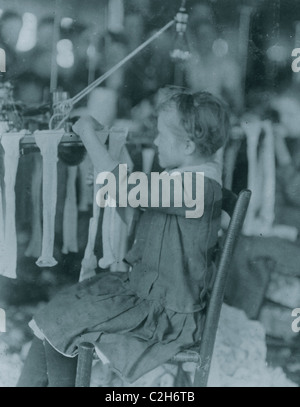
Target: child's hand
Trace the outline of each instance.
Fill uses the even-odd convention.
[[[86,177],[86,184],[89,186],[93,186],[95,181],[94,175],[94,171],[92,170],[90,171],[89,172]]]
[[[95,132],[100,131],[104,129],[104,126],[93,118],[92,116],[82,116],[72,127],[73,131],[80,136],[82,136],[86,134],[86,132]]]

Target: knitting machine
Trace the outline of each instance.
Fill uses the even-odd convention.
[[[62,153],[69,158],[69,146],[83,148],[80,138],[71,131],[72,120],[70,115],[75,105],[130,60],[176,23],[177,32],[181,37],[185,31],[188,19],[185,7],[186,0],[182,0],[182,5],[175,18],[166,25],[103,75],[93,82],[71,99],[63,92],[57,92],[57,66],[53,57],[51,81],[51,88],[53,99],[51,114],[47,130],[37,130],[33,132],[23,129],[23,123],[16,109],[13,99],[13,90],[10,84],[4,84],[0,90],[0,121],[2,128],[0,139],[3,149],[4,175],[0,174],[3,179],[0,184],[0,275],[16,279],[17,249],[16,222],[15,217],[16,205],[15,186],[20,153],[38,149],[42,156],[42,167],[38,164],[33,175],[36,185],[32,187],[33,199],[35,205],[32,229],[34,235],[25,253],[29,256],[37,257],[36,265],[43,268],[56,266],[57,262],[53,256],[54,246],[56,204],[57,200],[57,165],[59,149],[67,147]],[[74,162],[68,167],[67,196],[64,211],[64,224],[69,224],[64,229],[64,242],[62,251],[66,253],[78,251],[76,239],[76,192],[75,188],[77,168]],[[85,275],[90,275],[96,266],[93,253],[99,216],[97,205],[93,202],[93,217],[90,223],[89,238],[82,264],[81,278]],[[128,132],[124,129],[116,130],[105,129],[102,137],[106,139],[110,133],[114,133],[109,142],[109,148],[113,149],[114,141],[117,141],[116,149],[110,154],[120,154],[124,156],[122,147],[126,144]],[[40,113],[39,109],[24,112],[24,115],[32,115]],[[118,229],[124,229],[120,219],[114,219]],[[43,201],[43,214],[39,213],[39,201]],[[54,52],[58,36],[54,34],[53,43]],[[58,13],[55,18],[55,27],[58,28]],[[180,52],[176,52],[176,59],[180,58]],[[47,109],[40,109],[46,114]],[[42,185],[42,196],[39,195]],[[122,251],[119,246],[118,255]],[[188,57],[185,52],[184,58]],[[128,155],[124,158],[129,160]],[[42,216],[43,222],[39,221]]]
[[[2,132],[5,131],[20,130],[23,125],[22,117],[20,111],[20,105],[16,104],[13,97],[13,91],[14,89],[12,84],[8,81],[0,83],[0,127]]]

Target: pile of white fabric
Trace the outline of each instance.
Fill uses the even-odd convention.
[[[6,333],[0,333],[0,387],[15,387],[21,372],[22,367],[31,345],[31,331],[28,327],[28,322],[32,316],[44,303],[40,302],[39,304],[18,306],[11,306],[7,307],[6,318]]]
[[[287,379],[282,369],[268,367],[266,363],[266,353],[265,332],[260,322],[250,321],[242,311],[224,305],[222,310],[208,384],[211,387],[297,387],[296,384]],[[132,384],[122,382],[118,377],[104,374],[100,363],[96,363],[93,370],[91,386],[138,387],[173,387],[177,368],[168,364],[163,365],[145,375]],[[0,337],[0,387],[15,387],[25,358],[29,348],[29,343],[24,344],[21,353],[9,353],[9,346],[4,339],[3,333]],[[182,367],[193,376],[195,369],[195,364],[187,363]]]
[[[12,353],[14,354],[9,353],[9,349],[8,345],[1,341],[1,335],[0,337],[0,367],[1,365],[0,374],[0,387],[15,387],[21,371],[22,365],[23,364],[21,358],[17,353]]]
[[[282,369],[268,367],[266,361],[267,351],[265,339],[265,331],[260,322],[249,320],[243,311],[224,305],[222,310],[219,327],[216,340],[208,386],[218,387],[297,387],[296,384],[287,379]]]
[[[274,272],[270,274],[270,281],[266,293],[266,298],[270,302],[265,302],[262,307],[259,317],[259,319],[265,328],[267,334],[272,336],[289,342],[297,339],[298,333],[293,332],[291,328],[292,318],[292,310],[299,307],[300,301],[300,278],[298,277],[281,274]]]
[[[297,385],[288,379],[280,367],[274,368],[268,367],[266,362],[267,352],[265,337],[265,331],[260,322],[249,320],[244,312],[223,304],[215,345],[208,384],[209,387],[297,387]],[[174,380],[177,369],[173,365],[165,364],[145,375],[133,384],[125,384],[125,386],[137,387],[164,386],[170,387],[174,386]],[[187,363],[182,366],[193,378],[195,371],[195,364],[191,363]],[[119,386],[121,381],[117,380],[114,385]],[[94,384],[96,384],[96,377],[94,377]]]

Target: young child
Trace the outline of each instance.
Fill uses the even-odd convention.
[[[133,247],[126,256],[126,260],[131,266],[130,273],[118,273],[102,272],[95,277],[62,291],[34,317],[32,326],[40,339],[35,339],[27,359],[18,386],[74,386],[77,348],[81,342],[91,341],[109,361],[113,369],[127,381],[131,382],[168,360],[184,347],[191,345],[201,336],[207,296],[213,273],[212,253],[216,244],[220,222],[222,194],[221,183],[221,172],[214,155],[225,144],[229,126],[228,114],[221,101],[209,93],[201,92],[194,94],[181,90],[163,91],[158,110],[158,135],[155,141],[158,151],[160,165],[169,172],[204,172],[204,213],[202,217],[191,219],[186,217],[186,207],[177,207],[172,199],[169,207],[145,207],[140,218]],[[90,118],[81,118],[74,126],[74,131],[80,135],[97,171],[115,171],[119,163],[114,162],[95,132],[95,121]]]

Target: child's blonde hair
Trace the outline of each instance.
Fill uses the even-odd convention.
[[[226,105],[218,98],[208,92],[202,92],[192,93],[184,88],[168,87],[161,90],[158,97],[157,109],[159,112],[175,108],[180,116],[180,123],[190,139],[194,141],[202,156],[211,156],[225,144],[229,133],[229,115]]]

